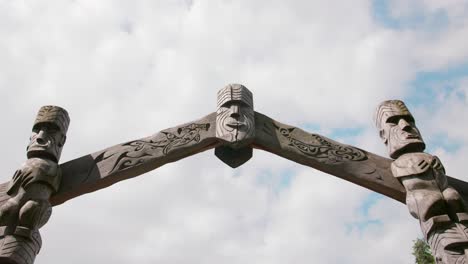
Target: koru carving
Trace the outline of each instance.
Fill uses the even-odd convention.
[[[114,165],[113,164],[110,174],[119,171],[141,164],[157,155],[160,150],[164,156],[173,149],[185,145],[193,141],[198,142],[200,141],[200,131],[208,131],[210,123],[200,124],[193,123],[177,129],[177,133],[172,133],[168,131],[163,131],[148,139],[136,140],[122,144],[120,148],[115,148],[104,152],[96,157],[95,161],[98,163],[107,160],[113,159]]]
[[[394,176],[400,180],[406,190],[406,203],[412,216],[418,219],[423,233],[431,248],[437,263],[453,264],[457,263],[468,263],[468,214],[462,198],[458,192],[449,185],[444,167],[437,157],[423,152],[425,145],[420,133],[415,124],[415,120],[403,102],[396,100],[389,100],[379,105],[376,112],[375,121],[381,137],[388,150],[390,156],[395,159],[391,166],[391,170]]]
[[[27,264],[32,264],[41,247],[41,238],[38,230],[48,221],[51,214],[52,207],[49,201],[50,196],[58,190],[61,179],[61,172],[58,163],[66,137],[69,121],[68,113],[62,108],[55,106],[45,106],[40,109],[34,124],[29,144],[27,148],[27,155],[28,159],[14,174],[8,186],[7,193],[10,197],[0,208],[0,263]]]
[[[425,145],[412,116],[402,101],[387,101],[381,104],[376,112],[375,119],[380,135],[387,147],[391,160],[352,146],[344,145],[317,134],[310,133],[286,124],[282,124],[254,110],[252,93],[244,86],[239,84],[230,84],[217,93],[217,110],[198,120],[159,132],[151,136],[121,144],[57,165],[65,142],[69,121],[68,113],[60,107],[46,106],[41,108],[34,123],[32,136],[27,151],[27,160],[14,174],[11,180],[0,185],[0,263],[19,264],[32,264],[42,244],[39,230],[49,219],[52,207],[78,196],[104,188],[116,183],[142,174],[164,165],[203,151],[214,148],[216,156],[231,167],[238,167],[250,159],[254,148],[264,150],[301,164],[314,168],[362,186],[407,204],[410,213],[420,221],[421,228],[440,264],[467,263],[468,241],[468,214],[463,200],[468,198],[468,183],[447,176],[439,158],[423,152]]]
[[[276,128],[282,136],[288,139],[289,145],[300,151],[306,155],[312,158],[316,159],[320,161],[328,164],[332,164],[339,163],[345,161],[362,161],[368,159],[365,153],[359,149],[348,146],[337,144],[327,140],[319,135],[315,134],[310,134],[310,139],[308,143],[303,142],[295,138],[292,134],[295,128],[288,128],[276,127]]]

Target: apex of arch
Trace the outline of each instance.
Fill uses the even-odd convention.
[[[216,137],[221,140],[223,144],[215,149],[215,155],[226,164],[234,168],[238,167],[248,161],[252,156],[252,148],[248,145],[253,142],[255,135],[255,121],[253,103],[253,94],[246,87],[240,84],[229,84],[217,92],[216,129]]]

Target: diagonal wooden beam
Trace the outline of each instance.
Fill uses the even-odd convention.
[[[81,195],[99,190],[121,181],[135,177],[164,165],[215,147],[219,145],[218,140],[215,135],[215,130],[216,114],[212,113],[200,119],[175,127],[163,130],[151,136],[144,138],[123,143],[65,163],[61,165],[63,175],[62,182],[60,189],[51,199],[51,204],[56,205],[61,204],[68,200]]]
[[[267,116],[257,112],[256,111],[255,116],[256,131],[253,147],[267,151],[303,165],[311,167],[351,182],[394,199],[405,204],[406,191],[399,181],[394,177],[390,169],[390,165],[393,160],[379,156],[353,146],[342,144],[320,135],[307,132],[301,129],[275,121]],[[459,191],[466,201],[468,201],[468,183],[448,176],[449,184]]]
[[[151,136],[117,145],[67,162],[60,165],[62,172],[62,180],[59,190],[49,199],[52,205],[58,205],[78,196],[105,188],[118,182],[135,177],[164,165],[215,147],[220,144],[215,134],[216,113],[212,113],[200,119],[175,127],[163,130]],[[0,184],[0,205],[6,201],[9,197],[6,193],[8,182]]]
[[[164,165],[212,148],[218,147],[223,145],[215,135],[216,113],[212,113],[198,120],[172,128],[166,129],[149,137],[120,144],[67,162],[60,165],[63,173],[62,183],[58,192],[50,198],[51,204],[55,206],[63,203],[75,197],[102,189],[121,181],[135,177]],[[399,181],[394,178],[390,170],[391,160],[352,146],[342,144],[320,135],[307,132],[301,129],[278,122],[261,113],[255,112],[255,140],[250,146],[254,148],[270,152],[303,165],[311,167],[351,182],[394,199],[405,204],[405,190]],[[448,176],[449,183],[468,201],[468,183]],[[8,182],[0,184],[0,205],[9,198],[5,192]]]

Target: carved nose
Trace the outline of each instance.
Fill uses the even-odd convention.
[[[230,116],[233,118],[238,118],[240,117],[239,112],[239,107],[236,105],[231,105],[231,112]]]
[[[402,118],[402,119],[399,120],[399,125],[402,130],[409,132],[411,130],[411,126],[406,120]]]
[[[42,144],[41,145],[46,143],[45,137],[45,133],[42,129],[41,132],[40,130],[37,136],[36,141],[38,144]]]

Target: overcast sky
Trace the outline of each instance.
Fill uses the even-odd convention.
[[[467,180],[468,132],[468,0],[355,0],[351,1],[271,0],[160,0],[134,1],[52,0],[44,1],[0,0],[0,48],[1,134],[4,150],[0,181],[7,181],[23,161],[33,121],[40,106],[50,104],[62,106],[70,112],[71,124],[61,161],[65,162],[119,143],[151,135],[161,130],[200,118],[216,110],[216,92],[228,83],[242,83],[253,92],[255,109],[277,120],[386,156],[386,152],[372,123],[374,108],[385,99],[403,99],[413,113],[430,152],[439,156],[451,176]],[[52,217],[42,231],[43,245],[36,264],[127,263],[155,264],[224,263],[284,264],[289,263],[384,264],[413,263],[411,252],[412,241],[420,236],[419,227],[404,205],[337,178],[258,150],[242,168],[231,169],[218,160],[210,150],[94,193],[81,196],[55,208]]]

